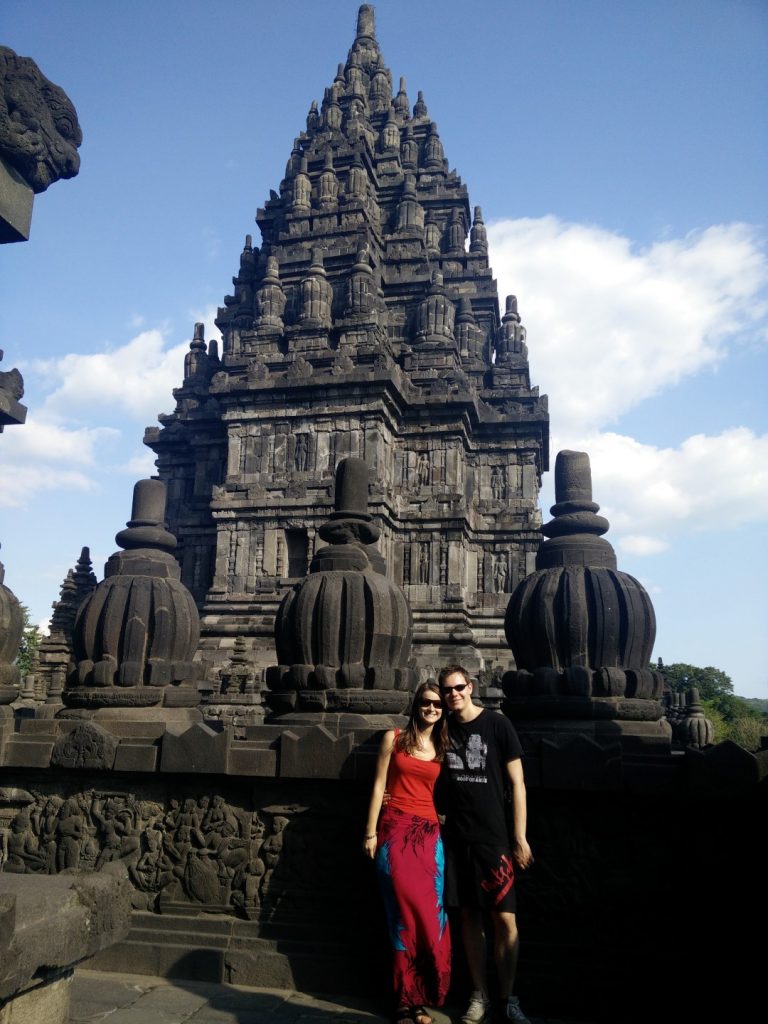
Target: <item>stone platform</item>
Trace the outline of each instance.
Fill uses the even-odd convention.
[[[75,975],[72,988],[70,1024],[88,1024],[108,1020],[110,1024],[145,1024],[150,1021],[174,1024],[304,1024],[387,1024],[386,998],[354,999],[344,995],[319,998],[291,989],[260,988],[187,981],[170,981],[154,977],[79,970]],[[435,1024],[450,1024],[461,1012],[458,1007],[447,1007],[449,1012],[433,1011]],[[531,1017],[532,1024],[577,1024],[576,1019]]]

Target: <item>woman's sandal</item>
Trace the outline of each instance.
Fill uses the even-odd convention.
[[[415,1024],[434,1024],[434,1020],[423,1005],[411,1007],[411,1017]]]

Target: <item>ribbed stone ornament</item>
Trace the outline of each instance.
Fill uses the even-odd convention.
[[[341,461],[336,472],[335,510],[319,532],[328,545],[317,550],[306,578],[286,594],[276,617],[275,640],[279,665],[268,671],[269,703],[275,712],[316,710],[392,714],[402,713],[407,706],[415,675],[408,666],[411,644],[411,614],[402,590],[374,568],[364,546],[375,543],[380,533],[367,511],[368,467],[362,459],[351,458]]]
[[[112,554],[105,566],[105,577],[79,609],[74,628],[75,667],[64,695],[64,702],[72,707],[191,706],[197,704],[197,665],[192,662],[199,640],[199,616],[192,596],[180,580],[180,570],[173,553],[177,541],[164,527],[166,493],[164,484],[157,480],[141,480],[135,485],[131,520],[115,539],[124,550]]]
[[[558,453],[555,469],[556,504],[551,509],[554,519],[540,529],[547,539],[537,554],[536,571],[524,579],[512,593],[505,619],[505,631],[518,668],[504,677],[504,691],[517,714],[542,714],[545,709],[562,717],[626,718],[653,721],[661,717],[662,675],[648,669],[655,636],[655,615],[649,595],[637,580],[617,569],[615,551],[602,536],[609,528],[608,520],[596,514],[600,506],[593,502],[589,459],[586,453],[565,451]]]

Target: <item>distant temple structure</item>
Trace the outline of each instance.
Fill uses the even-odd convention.
[[[363,458],[372,469],[369,506],[382,531],[371,558],[393,583],[402,587],[413,612],[413,656],[423,677],[448,660],[460,660],[474,672],[512,665],[502,630],[509,594],[533,568],[539,541],[538,487],[548,464],[548,401],[530,384],[525,332],[512,295],[501,317],[481,209],[470,205],[467,188],[446,160],[441,140],[421,93],[412,107],[403,77],[396,92],[375,37],[373,7],[360,7],[355,41],[319,106],[314,101],[291,152],[283,179],[256,217],[263,241],[259,249],[247,235],[233,289],[218,312],[223,351],[196,324],[174,410],[145,434],[168,492],[167,526],[177,539],[183,580],[201,609],[202,656],[220,667],[230,657],[236,637],[246,637],[257,671],[273,662],[273,626],[281,598],[303,577],[322,542],[319,529],[331,510],[335,467],[345,457]]]

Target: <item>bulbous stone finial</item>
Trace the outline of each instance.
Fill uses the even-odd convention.
[[[596,514],[600,506],[593,502],[589,459],[586,453],[565,451],[558,453],[555,470],[556,504],[551,508],[555,518],[540,530],[549,539],[541,545],[536,561],[536,571],[515,587],[506,614],[505,631],[519,670],[505,675],[504,690],[512,703],[544,695],[551,703],[556,696],[565,701],[551,707],[551,714],[576,717],[569,700],[579,700],[579,716],[654,721],[661,719],[662,675],[648,670],[655,634],[655,616],[649,596],[638,581],[617,569],[614,548],[600,536],[608,530],[608,521]],[[538,704],[535,713],[543,714]]]
[[[360,6],[357,17],[357,22],[356,39],[363,37],[371,39],[375,39],[375,10],[373,5],[364,4]]]
[[[266,273],[255,297],[256,314],[255,327],[260,333],[269,332],[281,332],[283,328],[283,316],[287,300],[280,281],[278,260],[273,255],[267,258]]]
[[[310,267],[300,286],[300,308],[299,321],[302,326],[308,328],[328,329],[331,324],[332,289],[328,281],[323,262],[323,255],[321,247],[313,247]]]
[[[395,151],[399,153],[400,145],[400,131],[396,121],[394,111],[390,105],[386,121],[380,133],[380,149],[384,152]]]
[[[199,618],[193,597],[180,581],[180,568],[173,554],[177,541],[164,527],[166,491],[162,481],[150,479],[137,482],[134,489],[132,516],[125,529],[117,534],[117,543],[125,550],[114,553],[105,564],[105,579],[94,589],[77,612],[73,637],[76,668],[69,681],[63,702],[77,707],[120,707],[160,705],[191,706],[197,703],[197,666],[192,663],[199,639]]]
[[[406,90],[406,78],[401,76],[399,82],[399,90],[393,101],[393,107],[398,117],[402,119],[408,119],[410,111],[410,106]]]
[[[424,100],[423,91],[418,91],[416,104],[414,104],[413,113],[413,117],[416,119],[424,119],[428,117],[428,109]]]
[[[367,510],[369,469],[363,459],[343,459],[336,470],[335,510],[320,530],[320,536],[329,543],[316,552],[305,580],[286,595],[276,617],[275,636],[279,666],[268,671],[269,703],[277,713],[298,710],[398,713],[405,708],[413,675],[407,666],[411,643],[410,612],[402,590],[373,568],[365,547],[375,542],[380,534]]]
[[[513,295],[506,297],[506,312],[502,318],[501,329],[496,346],[497,365],[510,364],[517,357],[527,358],[527,346],[525,345],[526,331],[522,325],[517,305],[517,298]]]
[[[416,319],[416,342],[428,343],[444,342],[448,339],[453,339],[454,333],[455,308],[452,301],[447,296],[443,281],[443,274],[436,269],[432,274],[431,282],[427,295],[418,308]]]
[[[424,145],[424,166],[425,170],[435,173],[444,170],[444,150],[439,135],[436,123],[431,122],[428,135]]]
[[[480,206],[474,207],[474,220],[470,235],[470,252],[477,253],[487,253],[488,247],[487,231],[483,220],[482,211]]]
[[[185,355],[184,366],[184,376],[185,380],[202,378],[206,377],[208,367],[207,348],[204,336],[204,324],[200,322],[194,323],[193,338],[190,344],[189,352]]]
[[[308,113],[306,121],[307,132],[311,134],[316,132],[319,129],[321,122],[317,101],[313,99]]]
[[[358,251],[356,261],[349,279],[348,288],[347,315],[372,319],[376,320],[376,286],[371,265],[370,266],[367,248],[363,248]]]

